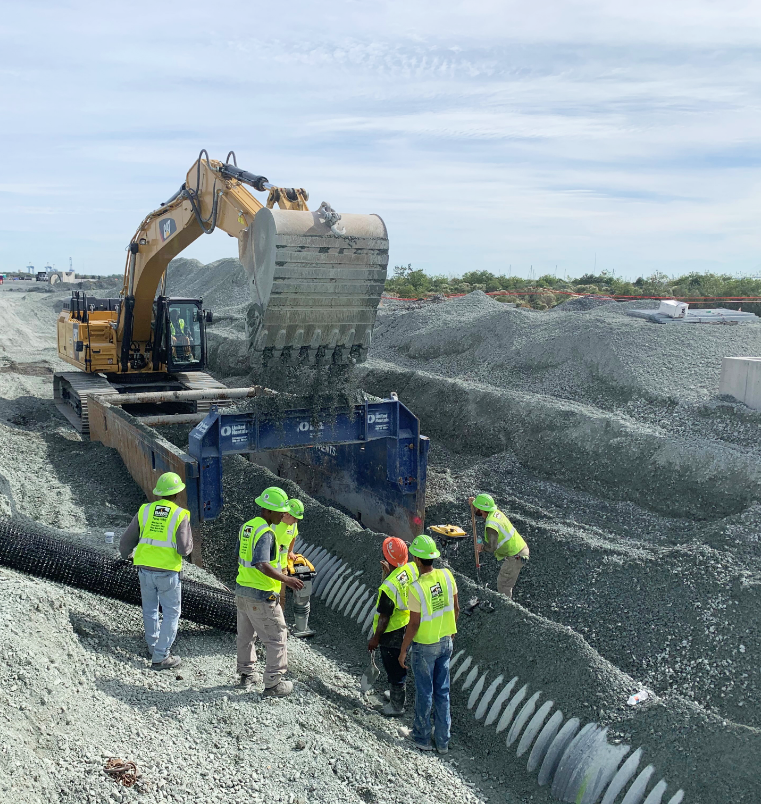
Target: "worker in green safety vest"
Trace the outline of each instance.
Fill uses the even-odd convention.
[[[451,727],[450,694],[450,676],[449,669],[453,644],[452,637],[456,633],[459,614],[458,590],[452,573],[447,568],[433,568],[433,562],[440,554],[433,539],[426,535],[418,535],[408,549],[419,572],[419,578],[410,585],[408,592],[408,605],[410,616],[399,657],[399,663],[404,667],[408,651],[416,689],[415,712],[411,737],[414,745],[424,751],[431,751],[431,712],[433,707],[434,715],[433,737],[436,749],[440,754],[447,754]]]
[[[407,604],[409,586],[419,575],[416,565],[409,561],[407,544],[399,537],[387,537],[382,544],[383,559],[380,563],[384,578],[378,590],[373,626],[373,634],[368,643],[369,652],[380,648],[381,659],[389,681],[390,689],[390,700],[381,710],[386,716],[402,716],[406,701],[406,667],[399,665],[399,655],[410,614]]]
[[[495,501],[489,494],[481,493],[468,500],[475,510],[476,515],[486,520],[484,541],[478,544],[478,549],[492,553],[497,561],[502,563],[497,580],[497,591],[511,598],[522,567],[529,561],[529,549],[525,541],[512,524],[507,516],[497,508]]]
[[[255,500],[260,507],[260,514],[242,525],[239,533],[238,572],[236,581],[237,635],[237,669],[242,687],[249,688],[259,680],[255,672],[256,656],[255,642],[258,637],[265,647],[266,663],[264,674],[264,696],[283,697],[293,692],[293,683],[284,679],[287,669],[287,631],[280,600],[281,583],[297,591],[303,587],[302,581],[295,577],[289,577],[281,569],[281,559],[274,528],[281,522],[283,513],[289,512],[287,494],[279,487],[268,487]]]
[[[177,473],[169,472],[160,476],[152,492],[161,499],[142,505],[120,539],[119,550],[125,560],[134,551],[133,564],[138,567],[146,641],[154,670],[177,668],[181,663],[180,657],[169,654],[176,637],[181,610],[181,582],[182,558],[191,554],[193,546],[189,512],[173,500],[186,486]],[[159,607],[162,615],[159,626]]]

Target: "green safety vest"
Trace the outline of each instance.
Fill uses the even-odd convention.
[[[415,591],[420,602],[420,625],[413,641],[422,644],[434,644],[444,637],[454,635],[457,631],[454,605],[455,583],[451,573],[448,569],[440,568],[421,575],[416,581],[411,584],[411,589]]]
[[[269,562],[272,567],[279,570],[279,556],[274,531],[262,517],[257,517],[242,525],[239,535],[239,550],[237,584],[280,594],[281,581],[271,578],[256,568],[252,561],[253,551],[258,541],[265,532],[270,531],[273,535],[273,545]]]
[[[288,550],[293,539],[298,536],[298,523],[287,525],[281,522],[274,526],[274,530],[279,556],[279,567],[283,573],[287,573],[287,562]]]
[[[188,511],[171,501],[162,499],[141,506],[138,513],[138,520],[140,532],[139,542],[135,550],[133,560],[134,565],[179,572],[182,568],[182,558],[176,548],[176,533],[181,521],[190,516]]]
[[[516,530],[506,515],[497,509],[488,514],[485,527],[493,529],[497,534],[497,544],[494,550],[494,555],[497,560],[501,560],[507,557],[517,555],[521,550],[527,546],[525,541]]]
[[[373,632],[377,631],[378,620],[380,616],[377,610],[382,593],[386,593],[394,603],[395,608],[389,620],[385,633],[391,632],[406,627],[410,618],[410,614],[407,603],[408,597],[408,588],[412,582],[418,579],[419,575],[417,567],[412,561],[392,570],[379,587],[376,603],[376,610],[373,621]]]

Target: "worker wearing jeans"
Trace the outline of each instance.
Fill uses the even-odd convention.
[[[456,623],[459,616],[459,605],[457,587],[451,572],[445,568],[433,568],[433,562],[440,554],[432,537],[419,534],[408,549],[419,572],[419,578],[409,586],[407,604],[411,615],[398,660],[403,667],[409,650],[414,677],[416,693],[412,740],[416,747],[424,751],[431,751],[431,710],[434,710],[434,740],[437,752],[444,754],[448,752],[451,722],[449,669],[452,652],[452,637],[457,631]]]
[[[193,548],[193,542],[188,511],[174,502],[174,497],[186,488],[178,474],[169,472],[160,476],[153,491],[160,499],[142,506],[120,538],[119,550],[122,557],[127,558],[134,550],[133,563],[138,567],[146,642],[152,662],[152,669],[159,670],[175,668],[181,664],[180,658],[169,653],[176,637],[181,610],[181,584],[182,556],[189,556]],[[159,608],[163,616],[159,621]]]

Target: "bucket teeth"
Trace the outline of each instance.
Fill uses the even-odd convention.
[[[258,212],[253,224],[241,242],[240,256],[248,276],[252,299],[247,318],[247,333],[251,364],[254,369],[280,364],[287,365],[345,365],[366,360],[378,306],[385,282],[388,260],[388,240],[384,223],[378,216],[342,214],[341,223],[346,232],[339,236],[314,212],[289,210],[263,209]]]

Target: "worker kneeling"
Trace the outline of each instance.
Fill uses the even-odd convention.
[[[382,709],[383,714],[390,716],[399,716],[403,714],[406,700],[406,668],[398,662],[406,627],[411,617],[407,604],[407,596],[409,585],[419,577],[418,569],[414,563],[408,563],[408,549],[404,541],[396,537],[388,537],[383,541],[382,550],[384,558],[381,563],[384,579],[379,588],[373,625],[373,635],[368,643],[368,651],[373,651],[380,648],[382,661],[390,686],[390,701]]]
[[[236,582],[237,633],[237,669],[242,687],[247,688],[258,681],[255,674],[256,654],[255,643],[257,636],[265,646],[266,662],[264,677],[265,696],[284,697],[292,692],[293,684],[283,678],[287,670],[287,630],[280,602],[280,590],[283,583],[297,592],[303,588],[303,582],[295,577],[289,577],[282,572],[277,540],[273,527],[279,524],[284,513],[289,511],[287,494],[279,487],[268,487],[255,501],[260,507],[260,515],[245,523],[239,533],[239,567]]]
[[[410,616],[399,657],[400,666],[404,666],[408,650],[410,650],[411,666],[414,674],[416,694],[412,739],[415,746],[424,751],[431,751],[431,710],[434,709],[434,742],[439,753],[448,753],[451,724],[450,699],[450,661],[452,653],[452,637],[457,631],[456,623],[459,616],[459,606],[457,586],[451,572],[445,568],[433,568],[433,562],[440,554],[432,537],[420,534],[413,541],[409,549],[419,573],[419,578],[410,585],[408,592],[408,604]]]
[[[134,549],[133,564],[139,568],[139,577],[145,633],[153,669],[160,670],[175,668],[181,664],[180,658],[169,654],[176,637],[181,610],[181,583],[182,557],[190,555],[194,546],[188,512],[171,499],[186,488],[178,474],[170,473],[161,474],[153,491],[160,500],[142,505],[121,538],[119,547],[121,556],[126,559]],[[159,626],[159,606],[163,614]]]

